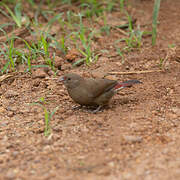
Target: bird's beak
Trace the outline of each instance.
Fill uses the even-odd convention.
[[[58,80],[58,82],[62,82],[65,81],[65,77],[63,76],[61,76]]]

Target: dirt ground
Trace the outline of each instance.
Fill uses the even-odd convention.
[[[58,84],[52,75],[46,74],[44,78],[40,78],[27,73],[19,72],[14,73],[13,76],[1,81],[0,94],[0,179],[12,179],[23,180],[30,179],[39,180],[43,179],[82,180],[136,180],[134,179],[151,180],[157,179],[159,180],[180,179],[180,64],[179,60],[180,56],[180,15],[179,11],[180,7],[180,0],[163,0],[160,7],[157,44],[153,48],[151,45],[151,37],[144,37],[142,47],[125,54],[125,63],[121,64],[121,57],[118,56],[113,45],[114,40],[121,36],[120,32],[112,29],[110,36],[104,36],[97,42],[99,47],[103,49],[108,49],[109,52],[102,54],[96,64],[93,64],[89,67],[85,65],[74,68],[69,66],[58,72],[58,77],[68,72],[76,72],[84,76],[93,77],[100,77],[106,74],[108,78],[120,80],[136,79],[140,80],[144,83],[121,91],[113,98],[108,108],[96,114],[88,113],[83,109],[73,110],[72,106],[76,105],[69,97],[65,88],[62,84]],[[134,15],[140,25],[145,24],[151,28],[153,1],[146,0],[134,2]],[[44,113],[41,107],[28,104],[38,101],[40,97],[44,97],[46,101],[46,107],[51,111],[58,106],[59,108],[51,120],[51,128],[52,132],[49,137],[44,137]],[[108,74],[110,72],[120,72],[145,71],[147,70],[154,70],[154,72],[138,74],[138,73],[128,75]],[[163,72],[156,72],[159,68],[160,60],[167,57]],[[118,13],[110,14],[118,19]],[[169,48],[168,45],[175,44],[175,48]]]

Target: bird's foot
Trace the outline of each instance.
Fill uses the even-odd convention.
[[[75,105],[73,107],[72,105],[72,110],[76,110],[83,109],[87,112],[95,114],[98,112],[102,112],[102,107],[104,106],[91,107],[93,106],[86,106],[78,105],[80,106]]]
[[[72,110],[78,110],[82,108],[84,106],[80,105],[73,105],[72,108]]]
[[[95,114],[98,112],[102,112],[102,107],[104,106],[99,106],[95,109],[89,109],[88,112]]]
[[[104,106],[98,106],[93,112],[93,113],[102,112],[102,107]]]

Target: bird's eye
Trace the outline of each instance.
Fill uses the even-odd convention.
[[[71,78],[66,79],[69,80],[71,80]]]

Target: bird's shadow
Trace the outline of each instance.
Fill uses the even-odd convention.
[[[82,111],[95,114],[99,112],[103,112],[105,110],[111,109],[115,109],[118,105],[122,106],[128,104],[137,103],[137,99],[133,98],[125,97],[124,98],[120,98],[111,100],[110,104],[106,105],[103,106],[99,108],[98,104],[97,106],[90,106],[78,105],[74,105],[72,108],[73,111],[77,111],[82,110]]]
[[[72,108],[72,110],[79,111],[77,110],[81,110],[85,112],[92,113],[94,114],[98,112],[102,112],[102,111],[105,107],[105,106],[101,108],[98,107],[100,106],[92,106],[78,105],[74,105]]]

